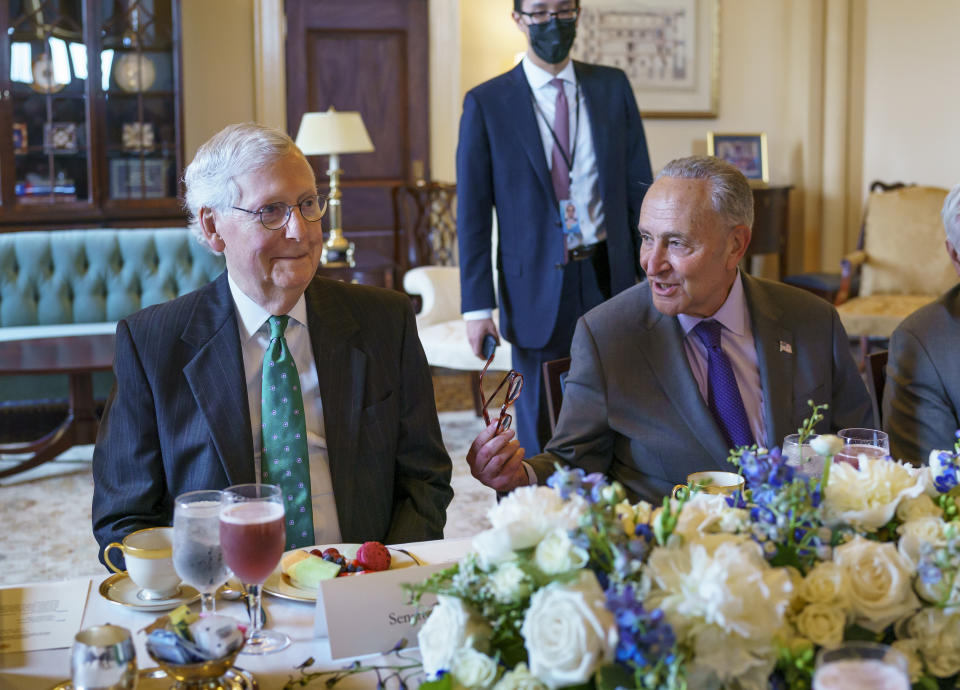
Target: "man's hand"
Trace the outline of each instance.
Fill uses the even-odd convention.
[[[472,475],[483,484],[500,492],[508,492],[519,486],[529,485],[529,479],[523,463],[524,449],[520,447],[513,430],[502,431],[495,435],[497,420],[493,420],[476,438],[467,454],[467,461],[470,466]]]
[[[492,319],[488,319],[466,320],[466,328],[469,344],[474,354],[479,358],[486,359],[482,353],[482,343],[485,335],[490,334],[494,337],[499,345],[500,341],[496,325]]]

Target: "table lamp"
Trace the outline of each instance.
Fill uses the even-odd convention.
[[[322,248],[321,263],[328,265],[353,265],[354,244],[346,240],[343,233],[341,211],[341,192],[339,186],[339,178],[342,171],[339,166],[339,154],[372,152],[374,147],[358,111],[337,111],[331,106],[327,111],[304,113],[296,138],[296,144],[305,155],[329,155],[329,168],[327,172],[330,178],[329,207],[330,229],[328,239]]]

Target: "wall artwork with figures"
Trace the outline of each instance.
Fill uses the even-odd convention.
[[[718,33],[718,0],[599,0],[582,7],[573,55],[576,60],[613,66],[624,70],[633,88],[642,115],[647,118],[716,117],[717,107]]]

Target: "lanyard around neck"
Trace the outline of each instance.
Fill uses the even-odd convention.
[[[540,107],[532,90],[528,85],[532,101],[535,109],[546,125],[551,135],[556,146],[568,167],[569,174],[572,178],[576,149],[577,139],[579,131],[579,116],[580,112],[579,93],[579,79],[575,83],[576,90],[575,97],[576,106],[575,115],[575,128],[572,139],[571,149],[569,156],[560,143],[556,133]],[[561,79],[561,89],[563,87]]]

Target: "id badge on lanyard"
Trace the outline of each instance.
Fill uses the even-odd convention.
[[[583,237],[580,225],[580,212],[575,202],[571,199],[559,200],[559,210],[562,221],[562,227],[564,242],[564,247],[567,251],[583,244]]]

